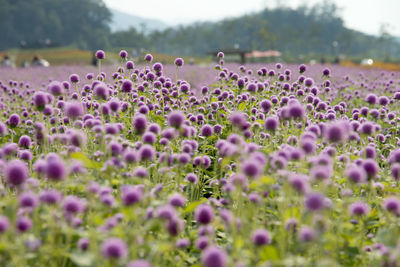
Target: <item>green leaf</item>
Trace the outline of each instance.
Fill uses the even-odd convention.
[[[84,254],[80,253],[72,253],[74,254],[70,254],[70,258],[72,262],[73,262],[79,266],[90,266],[93,264],[94,256],[93,254],[85,253]]]
[[[206,198],[203,198],[199,200],[191,203],[185,208],[184,213],[189,213],[193,212],[196,208],[198,206],[201,204],[208,202]]]
[[[270,260],[274,261],[279,260],[279,256],[277,248],[273,246],[265,246],[263,250],[262,249],[261,258],[264,261]]]
[[[246,105],[246,104],[247,103],[243,102],[239,104],[238,109],[238,110],[243,111],[245,109]]]
[[[80,152],[74,152],[76,153],[71,153],[70,156],[72,158],[78,160],[82,162],[86,168],[101,168],[101,164],[94,161],[93,161],[84,154]]]

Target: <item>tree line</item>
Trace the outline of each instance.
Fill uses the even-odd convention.
[[[112,49],[122,48],[141,49],[170,54],[194,56],[203,56],[212,51],[223,49],[239,48],[245,50],[278,50],[288,57],[295,58],[300,58],[311,54],[336,56],[343,54],[352,56],[384,58],[399,57],[400,51],[400,44],[386,32],[377,37],[365,34],[345,27],[338,8],[334,3],[327,1],[317,4],[311,7],[301,6],[295,9],[284,7],[280,7],[272,9],[267,8],[259,12],[214,22],[207,22],[195,23],[185,26],[180,26],[149,32],[133,28],[124,31],[110,32],[111,14],[102,0],[0,0],[0,29],[3,35],[0,45],[0,50],[22,46],[32,46],[36,43],[48,45],[72,45],[84,49]]]

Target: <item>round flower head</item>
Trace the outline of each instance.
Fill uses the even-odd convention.
[[[202,204],[196,208],[195,213],[195,218],[198,223],[203,224],[208,224],[212,221],[214,217],[214,213],[213,209],[210,205],[206,204]]]
[[[365,181],[366,181],[367,175],[364,169],[356,165],[351,165],[353,166],[348,167],[346,171],[346,175],[350,181],[354,182],[355,183],[361,183]]]
[[[3,172],[6,182],[12,185],[16,186],[21,184],[25,182],[29,175],[29,171],[27,166],[23,161],[17,160],[13,160],[6,165],[3,171]]]
[[[63,94],[64,87],[63,86],[60,82],[56,81],[51,82],[48,86],[48,90],[52,95],[57,96]]]
[[[144,60],[148,62],[152,62],[153,58],[154,57],[150,54],[146,54],[144,58]]]
[[[61,193],[56,190],[50,190],[52,189],[48,190],[47,190],[40,193],[39,197],[41,202],[48,204],[54,204],[58,203],[61,199],[62,197]]]
[[[82,251],[86,251],[89,247],[90,244],[90,240],[86,238],[80,238],[78,241],[78,246]]]
[[[24,207],[33,208],[37,206],[38,204],[38,198],[33,192],[25,191],[27,192],[23,192],[19,197],[19,203],[20,207]]]
[[[275,117],[270,117],[266,118],[264,125],[266,130],[271,131],[276,131],[279,126],[279,122],[277,118]]]
[[[70,79],[71,83],[75,84],[79,82],[80,78],[79,75],[75,74],[73,74],[69,76],[69,81]]]
[[[109,258],[117,259],[126,257],[128,253],[128,250],[126,244],[122,239],[116,238],[107,238],[101,245],[101,251],[104,257]]]
[[[257,177],[263,173],[263,164],[260,164],[260,162],[256,162],[258,161],[251,158],[242,163],[242,168],[241,168],[243,173],[247,176],[253,178]]]
[[[123,50],[121,50],[119,54],[120,57],[124,59],[128,57],[128,55],[127,51]]]
[[[362,164],[362,166],[366,173],[368,179],[374,179],[378,173],[379,172],[379,168],[378,165],[374,159],[365,159]]]
[[[181,207],[185,205],[186,200],[181,194],[177,193],[169,197],[169,204],[176,207]]]
[[[181,58],[176,58],[174,62],[174,64],[178,67],[182,67],[184,64],[184,60]]]
[[[323,76],[329,76],[331,72],[330,69],[326,68],[323,70]]]
[[[210,124],[206,124],[204,125],[203,125],[200,131],[200,135],[205,137],[209,137],[213,135],[213,130],[212,126],[208,125]]]
[[[152,267],[152,266],[148,261],[144,260],[135,260],[130,262],[129,262],[126,267]]]
[[[300,241],[305,242],[310,242],[314,240],[316,235],[315,231],[310,227],[306,226],[303,226],[299,231],[299,232],[298,236]]]
[[[66,165],[62,159],[58,157],[54,157],[54,158],[47,159],[46,173],[47,177],[49,180],[58,181],[65,179],[67,175]]]
[[[304,73],[305,72],[307,68],[306,65],[302,64],[299,66],[299,73]]]
[[[109,96],[109,91],[107,87],[104,83],[100,82],[101,83],[98,83],[94,86],[93,91],[94,96],[100,99],[106,100]]]
[[[142,197],[142,191],[140,188],[132,186],[126,186],[122,188],[121,197],[124,204],[125,205],[127,206],[135,204],[141,201]]]
[[[19,125],[20,123],[20,116],[17,114],[13,114],[9,117],[8,121],[11,128],[13,128]]]
[[[226,252],[223,250],[215,246],[210,246],[204,250],[201,256],[201,258],[202,262],[205,267],[223,267],[227,266],[227,261],[228,261]]]
[[[369,208],[367,204],[363,202],[354,202],[356,203],[352,203],[349,207],[349,214],[352,216],[357,216],[368,215],[369,211]]]
[[[19,140],[18,145],[21,147],[25,148],[29,148],[31,145],[31,139],[30,137],[26,135],[22,135]]]
[[[75,196],[70,195],[65,198],[63,202],[63,208],[66,214],[75,214],[84,211],[85,206],[83,201],[77,197]]]
[[[141,114],[136,114],[133,119],[133,126],[136,132],[141,133],[145,132],[145,131],[147,127],[147,120],[145,116]]]
[[[19,217],[16,221],[16,227],[19,232],[25,232],[31,229],[32,227],[32,221],[27,217]]]
[[[172,127],[179,128],[180,128],[183,123],[185,119],[185,115],[182,112],[178,111],[172,111],[168,116],[168,125]]]
[[[102,50],[97,50],[95,54],[96,58],[99,59],[104,59],[105,57],[105,52]]]
[[[44,108],[49,101],[48,97],[47,97],[46,93],[39,91],[40,92],[35,92],[32,99],[34,104],[37,108]]]
[[[305,207],[310,211],[318,211],[324,208],[324,197],[322,194],[318,193],[311,193],[305,197]]]
[[[251,237],[253,243],[257,246],[261,246],[265,245],[270,244],[271,240],[271,239],[270,235],[268,231],[263,229],[258,229],[254,231]]]
[[[302,105],[298,103],[295,103],[290,105],[289,104],[288,109],[289,117],[293,119],[295,119],[302,120],[305,115],[305,111]]]
[[[305,86],[310,87],[314,84],[314,82],[312,78],[306,78],[304,81]]]
[[[126,63],[126,67],[128,70],[132,70],[134,67],[135,66],[133,61],[127,61]]]
[[[121,85],[121,88],[122,92],[126,93],[130,93],[133,89],[133,85],[132,81],[128,80],[124,80]]]
[[[398,198],[394,197],[387,197],[383,203],[383,207],[388,211],[398,216],[400,215],[400,202]]]
[[[65,104],[65,114],[68,118],[73,119],[79,118],[79,117],[83,115],[84,112],[82,104],[78,102],[69,102]]]
[[[0,215],[0,233],[2,233],[8,230],[9,228],[10,222],[8,218],[9,217],[3,216],[5,215]]]
[[[146,144],[142,146],[141,147],[138,152],[139,157],[141,161],[146,160],[152,161],[154,159],[155,153],[155,149],[150,145]]]

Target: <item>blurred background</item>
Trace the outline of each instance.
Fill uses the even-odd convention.
[[[259,62],[273,62],[338,64],[348,66],[356,66],[377,67],[389,69],[400,69],[400,20],[397,15],[400,8],[400,0],[325,0],[321,1],[281,0],[170,0],[166,1],[158,0],[137,1],[127,0],[0,0],[0,56],[3,66],[16,66],[83,65],[96,64],[92,54],[98,49],[106,50],[108,63],[119,63],[118,52],[124,48],[136,62],[142,61],[144,54],[151,52],[157,60],[163,63],[172,63],[176,56],[182,56],[189,64],[205,64],[212,63],[218,51],[225,51],[226,60],[240,63]]]

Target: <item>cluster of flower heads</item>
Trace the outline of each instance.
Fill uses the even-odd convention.
[[[372,71],[365,74],[338,67],[269,65],[235,66],[225,64],[223,52],[218,54],[218,63],[213,70],[208,70],[216,79],[203,81],[201,86],[179,78],[185,68],[183,59],[177,57],[172,68],[156,62],[151,54],[145,55],[145,66],[135,66],[126,51],[120,51],[121,66],[111,75],[101,71],[67,75],[68,81],[48,80],[45,84],[32,86],[27,82],[3,79],[0,83],[0,141],[0,160],[2,195],[0,214],[0,262],[11,262],[16,266],[48,264],[79,266],[103,266],[105,262],[130,267],[203,265],[207,267],[250,266],[266,263],[289,266],[311,265],[323,260],[330,266],[380,265],[396,267],[400,252],[398,244],[400,208],[398,181],[400,177],[400,142],[397,136],[400,93],[400,74]],[[107,56],[100,49],[95,55],[100,61]],[[204,71],[197,67],[193,77]],[[163,72],[168,68],[173,69],[169,76]]]

